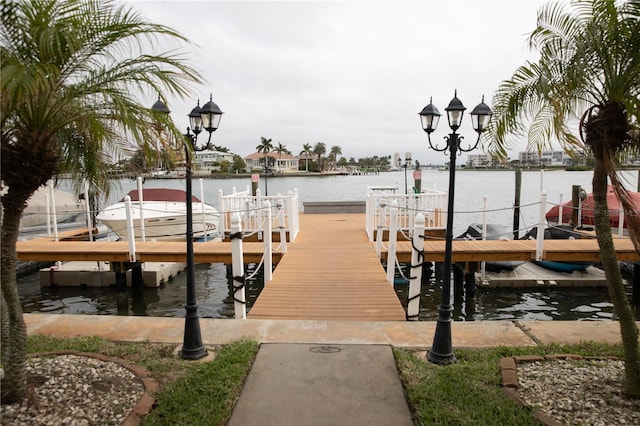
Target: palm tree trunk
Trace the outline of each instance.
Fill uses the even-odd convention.
[[[0,247],[1,251],[0,279],[1,293],[1,313],[2,317],[1,334],[1,357],[4,374],[1,385],[3,403],[20,402],[26,395],[26,380],[25,371],[27,339],[26,327],[18,295],[16,278],[17,256],[15,249],[19,231],[20,218],[24,203],[5,203],[8,193],[3,201],[3,210],[2,227]]]
[[[638,343],[638,328],[627,297],[613,241],[607,204],[607,177],[606,166],[602,158],[595,157],[593,180],[594,208],[594,216],[596,233],[600,250],[600,257],[607,281],[608,291],[618,317],[625,358],[625,392],[629,397],[640,398],[640,353]]]

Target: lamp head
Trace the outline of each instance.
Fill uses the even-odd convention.
[[[463,105],[461,101],[457,97],[457,89],[454,93],[454,97],[449,104],[445,109],[449,123],[450,128],[455,131],[460,127],[462,120],[463,114],[466,109]]]
[[[424,131],[429,134],[433,132],[436,128],[441,115],[438,110],[436,106],[432,102],[432,98],[430,98],[430,103],[426,106],[423,109],[419,114],[420,116],[422,126]]]
[[[191,112],[188,114],[191,131],[197,136],[201,132],[203,127],[202,124],[201,109],[199,105],[199,99],[197,105],[197,106],[193,108]]]
[[[217,105],[212,100],[212,95],[210,95],[210,101],[203,106],[200,111],[202,127],[210,133],[216,130],[218,127],[223,113]]]
[[[492,113],[490,107],[484,103],[484,95],[480,104],[479,104],[472,110],[471,115],[473,127],[476,132],[480,134],[485,130],[489,123]]]
[[[160,98],[160,96],[158,96],[158,100],[152,105],[151,110],[159,112],[168,114],[171,112],[170,111],[166,105]]]

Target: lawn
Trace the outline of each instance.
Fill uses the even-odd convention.
[[[395,348],[394,354],[416,425],[501,425],[539,425],[527,410],[517,406],[502,394],[499,362],[502,357],[521,355],[541,355],[567,353],[586,356],[622,356],[621,345],[586,344],[569,346],[547,345],[532,347],[504,347],[488,349],[456,350],[457,363],[446,367],[425,362],[423,353]],[[198,424],[205,418],[208,425],[225,425],[241,390],[259,347],[255,341],[243,340],[215,349],[216,355],[214,360],[206,362],[182,361],[175,356],[176,344],[140,343],[115,343],[99,338],[85,338],[63,339],[40,336],[29,336],[28,346],[31,353],[66,349],[100,353],[113,357],[118,357],[145,368],[160,385],[161,391],[155,395],[157,403],[151,414],[144,419],[143,425]]]

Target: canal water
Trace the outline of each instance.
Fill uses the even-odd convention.
[[[182,273],[158,288],[145,288],[141,294],[120,293],[113,288],[67,287],[40,287],[38,272],[19,277],[18,286],[24,312],[113,315],[135,315],[165,317],[183,317],[186,291],[186,274]],[[567,289],[479,289],[475,297],[467,300],[454,300],[454,319],[460,321],[489,320],[607,320],[614,318],[613,308],[605,288],[584,288]],[[489,222],[512,226],[515,188],[515,171],[458,171],[456,177],[454,235],[462,233],[471,222],[483,222],[485,195]],[[364,200],[367,187],[396,185],[402,193],[405,187],[404,171],[364,176],[285,177],[269,177],[267,183],[268,194],[286,193],[294,188],[298,190],[301,207],[305,201],[327,201]],[[581,185],[590,193],[591,172],[544,171],[525,171],[522,176],[521,213],[520,222],[521,234],[538,223],[540,192],[547,191],[549,203],[559,203],[561,191],[565,202],[570,199],[571,185]],[[225,264],[209,264],[196,266],[196,290],[200,316],[211,318],[232,318],[235,311]],[[220,188],[226,194],[234,189],[244,190],[250,183],[248,178],[236,179],[203,179],[205,201],[217,207],[217,193]],[[441,293],[440,284],[432,277],[422,288],[420,320],[435,320]],[[422,186],[447,191],[448,171],[423,170]],[[248,310],[262,290],[262,274],[259,270],[255,277],[247,282]],[[180,179],[146,179],[145,187],[183,188],[185,181]],[[119,199],[136,185],[135,181],[122,180],[116,182],[109,203]],[[394,287],[400,300],[406,308],[408,287],[398,275]],[[630,189],[636,189],[637,175],[635,171],[624,175]],[[407,173],[407,187],[413,186],[412,172]],[[247,266],[247,275],[251,275],[257,266],[253,264]],[[195,180],[193,193],[199,196],[199,184]],[[260,188],[264,194],[265,182],[261,179]]]

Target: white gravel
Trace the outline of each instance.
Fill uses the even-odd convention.
[[[581,359],[579,360],[550,360],[530,362],[521,362],[517,363],[518,394],[528,405],[536,408],[565,425],[592,425],[596,426],[623,425],[640,425],[640,400],[631,400],[623,396],[624,362],[619,360],[605,360]]]
[[[119,425],[126,419],[138,400],[144,394],[144,386],[133,372],[117,363],[84,356],[72,355],[60,355],[49,357],[35,357],[27,360],[26,369],[29,397],[20,404],[2,405],[1,410],[1,425]]]

